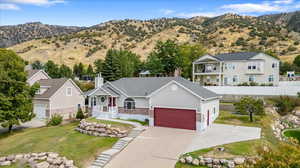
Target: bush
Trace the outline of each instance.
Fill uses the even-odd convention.
[[[275,103],[275,107],[277,107],[276,111],[281,115],[283,116],[291,113],[294,109],[299,103],[296,102],[300,100],[295,99],[297,98],[292,98],[288,96],[281,96],[278,98],[272,99]]]
[[[242,97],[240,101],[235,103],[234,102],[234,106],[236,110],[239,114],[249,115],[251,123],[253,120],[253,114],[260,115],[264,115],[265,113],[264,108],[264,104],[262,100],[260,99],[255,99],[251,97]]]
[[[61,115],[55,114],[53,115],[52,115],[51,119],[47,122],[47,126],[55,126],[61,124],[61,123],[63,119],[63,117]]]
[[[76,115],[76,119],[80,119],[81,120],[85,118],[85,116],[81,108],[79,108]]]

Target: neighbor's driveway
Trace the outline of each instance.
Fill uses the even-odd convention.
[[[42,120],[34,118],[34,119],[31,120],[31,121],[24,123],[20,123],[22,124],[18,126],[14,126],[13,129],[13,130],[17,130],[26,128],[30,128],[41,127],[46,125],[46,121],[44,120]],[[4,128],[0,126],[0,133],[6,132],[9,130],[6,128]]]
[[[111,162],[104,167],[106,168],[168,168],[173,168],[178,159],[180,155],[187,152],[218,145],[240,141],[248,140],[253,139],[260,138],[260,128],[243,127],[217,124],[214,124],[204,132],[200,133],[197,133],[194,131],[178,129],[157,127],[150,127],[139,136],[132,142],[122,151],[110,161]]]

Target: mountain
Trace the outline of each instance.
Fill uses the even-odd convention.
[[[179,43],[201,43],[207,48],[209,53],[214,54],[226,52],[247,51],[271,51],[277,54],[284,61],[292,61],[296,55],[300,54],[300,33],[297,26],[292,27],[299,16],[299,11],[292,14],[268,15],[258,17],[246,16],[242,16],[235,14],[227,14],[211,18],[205,17],[195,17],[187,19],[179,18],[164,18],[148,20],[115,20],[92,26],[81,30],[54,36],[49,36],[45,38],[31,40],[8,47],[30,62],[37,60],[45,62],[48,60],[52,60],[60,64],[72,65],[79,62],[86,64],[91,64],[97,59],[103,59],[108,49],[113,48],[130,50],[140,55],[142,59],[146,59],[149,54],[153,49],[157,41],[171,39]]]
[[[63,26],[51,25],[43,24],[40,22],[30,22],[32,23],[18,24],[20,25],[10,26],[0,26],[0,47],[7,47],[23,42],[31,40],[36,39],[54,36],[59,35],[67,34],[71,33],[76,32],[83,29],[83,27],[67,26]]]

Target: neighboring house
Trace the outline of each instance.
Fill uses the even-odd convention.
[[[28,78],[27,82],[31,85],[35,83],[39,83],[40,87],[35,96],[33,102],[34,113],[36,114],[36,118],[41,119],[45,119],[49,118],[54,114],[58,114],[62,116],[66,119],[74,118],[79,107],[83,107],[85,99],[83,93],[77,85],[70,79],[63,78],[55,79],[51,79],[47,74],[47,73],[42,70],[28,70]]]
[[[226,85],[231,85],[229,86],[237,85],[243,83],[248,83],[252,82],[260,84],[272,84],[276,87],[279,83],[279,60],[271,56],[262,53],[250,52],[239,52],[237,53],[229,53],[214,55],[205,55],[201,57],[197,60],[193,62],[193,81],[199,83],[202,85]]]
[[[95,86],[96,88],[85,93],[88,99],[88,106],[89,106],[93,116],[115,118],[144,120],[149,119],[149,126],[159,126],[195,130],[199,131],[204,129],[216,119],[219,113],[219,99],[218,95],[200,86],[180,77],[156,77],[134,78],[124,78],[111,82],[107,82],[103,85],[103,78],[99,76],[95,78]]]

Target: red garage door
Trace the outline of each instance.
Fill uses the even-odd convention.
[[[194,110],[181,109],[161,108],[154,108],[154,125],[156,126],[167,127],[185,129],[196,130],[196,111]]]

